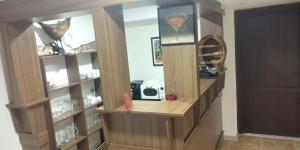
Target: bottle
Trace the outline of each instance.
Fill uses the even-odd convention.
[[[126,111],[128,112],[132,110],[132,101],[128,93],[124,93],[123,98],[125,105]]]

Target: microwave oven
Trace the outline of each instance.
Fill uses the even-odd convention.
[[[140,88],[141,92],[141,95],[142,99],[157,100],[165,99],[165,90],[164,85],[163,83],[155,82],[149,82],[151,83],[146,83],[142,84]]]

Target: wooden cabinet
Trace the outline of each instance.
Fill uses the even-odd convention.
[[[218,92],[216,95],[213,95],[212,102],[213,103],[209,103],[210,99],[206,99],[209,98],[206,93],[210,93],[211,88],[216,90],[217,86],[214,86],[216,82],[210,85],[212,86],[205,92],[204,93],[200,99],[204,99],[207,100],[208,104],[205,113],[199,112],[203,115],[197,115],[201,117],[200,118],[195,127],[189,138],[185,143],[185,147],[184,145],[185,150],[213,150],[218,149],[219,144],[223,137],[222,119],[221,96],[220,97]],[[223,77],[220,77],[218,80],[221,82]]]
[[[212,95],[213,91],[218,91],[219,86],[225,83],[218,83],[223,81],[225,74],[222,74],[217,80],[201,80],[201,89],[204,90],[201,94],[201,99],[194,101],[191,99],[179,99],[174,102],[163,101],[159,102],[139,101],[133,101],[133,108],[131,112],[127,112],[124,106],[119,107],[113,111],[106,111],[104,107],[97,108],[98,110],[104,118],[103,121],[106,126],[106,137],[109,137],[109,142],[106,143],[110,150],[116,150],[119,148],[126,150],[131,148],[134,149],[173,150],[215,150],[222,139],[222,118],[221,99],[218,92]],[[200,101],[205,101],[206,106],[202,107],[203,102]],[[202,112],[201,107],[206,110]],[[107,148],[102,149],[106,150]]]

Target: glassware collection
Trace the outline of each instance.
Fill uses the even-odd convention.
[[[64,149],[76,147],[75,145],[82,145],[86,146],[86,140],[89,145],[91,141],[94,145],[89,146],[90,149],[101,144],[100,135],[102,134],[100,131],[101,124],[100,123],[100,114],[95,111],[96,107],[102,102],[99,89],[100,85],[100,70],[98,69],[97,58],[97,50],[92,48],[96,43],[87,43],[84,47],[69,53],[60,54],[65,57],[48,56],[44,57],[42,62],[44,66],[45,75],[46,75],[48,97],[51,99],[50,104],[52,116],[52,123],[54,131],[54,140],[56,145],[56,149]],[[99,140],[93,142],[90,137],[95,138],[99,137]],[[76,55],[80,53],[85,53],[87,54]]]
[[[79,100],[78,99],[62,98],[57,98],[59,99],[54,99],[51,101],[51,105],[52,111],[53,120],[57,120],[58,118],[62,118],[66,116],[71,114],[72,112],[76,112],[80,110],[81,109],[79,104]]]
[[[79,135],[77,126],[76,126],[73,121],[72,123],[66,125],[62,128],[59,130],[55,132],[56,141],[57,147],[67,144],[77,138],[78,136]]]
[[[93,69],[93,70],[81,73],[80,74],[80,80],[84,80],[97,78],[100,77],[100,73],[99,69]]]
[[[90,94],[88,96],[84,97],[83,102],[84,100],[84,108],[86,108],[100,104],[102,101],[102,100],[101,96],[97,96],[95,89],[91,89],[90,92]]]
[[[88,131],[89,131],[99,128],[101,122],[100,118],[100,114],[95,112],[91,112],[87,114],[86,115],[86,124]]]

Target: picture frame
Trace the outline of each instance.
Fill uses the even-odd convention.
[[[195,4],[193,3],[186,3],[184,4],[167,6],[163,6],[158,8],[158,15],[159,33],[161,40],[161,44],[162,46],[173,45],[180,45],[195,44],[197,40],[197,26],[196,11]]]
[[[161,48],[161,44],[160,37],[152,37],[151,40],[152,54],[153,66],[163,66],[163,60]]]

